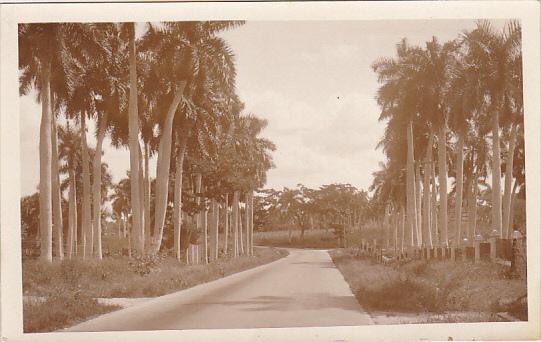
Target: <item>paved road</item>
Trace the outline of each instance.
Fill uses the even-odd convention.
[[[110,313],[72,327],[67,331],[114,331],[137,330],[183,329],[291,327],[350,325],[359,325],[372,324],[371,318],[362,310],[340,272],[335,266],[326,251],[291,249],[287,257],[266,265],[232,275],[222,279],[154,299],[125,309]]]

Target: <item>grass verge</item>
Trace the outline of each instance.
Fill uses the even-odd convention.
[[[478,320],[498,320],[496,313],[505,311],[522,320],[527,320],[527,305],[526,300],[527,285],[525,279],[508,279],[502,265],[491,263],[481,263],[475,264],[467,262],[433,261],[429,262],[415,261],[402,265],[385,265],[379,264],[366,257],[356,257],[352,250],[343,249],[330,252],[333,260],[346,279],[360,304],[369,312],[377,315],[380,312],[405,313],[431,313],[427,316],[429,321],[451,321],[453,316],[448,313],[463,313],[468,312],[480,314]]]
[[[31,260],[23,262],[23,294],[28,298],[23,305],[24,325],[24,332],[44,332],[57,330],[77,323],[94,316],[119,309],[117,306],[98,303],[94,298],[132,297],[156,297],[184,289],[277,260],[287,255],[287,251],[274,248],[254,248],[254,257],[242,256],[238,258],[224,258],[206,265],[187,265],[169,257],[136,260],[125,257],[108,257],[101,261],[77,259],[51,263],[45,263],[39,260]]]

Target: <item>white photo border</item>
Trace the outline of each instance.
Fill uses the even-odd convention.
[[[541,297],[540,259],[541,239],[540,221],[541,191],[540,172],[541,168],[540,73],[540,4],[536,1],[497,1],[355,2],[322,1],[318,2],[225,2],[149,3],[92,3],[6,4],[0,5],[0,157],[0,304],[0,335],[11,341],[59,341],[146,341],[150,339],[164,341],[192,340],[197,341],[337,341],[384,341],[447,340],[450,336],[455,340],[529,340],[541,338],[540,315]],[[522,25],[523,45],[526,168],[527,190],[526,196],[528,269],[528,322],[417,324],[340,327],[188,330],[80,333],[23,333],[20,225],[20,164],[17,23],[34,22],[137,22],[234,19],[257,21],[326,20],[362,20],[481,19],[519,19]]]

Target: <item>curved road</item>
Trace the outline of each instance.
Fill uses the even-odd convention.
[[[373,324],[370,316],[362,310],[340,272],[335,266],[327,252],[320,250],[309,250],[289,249],[289,255],[283,259],[185,290],[152,299],[140,304],[104,315],[69,328],[63,331],[113,331],[179,329],[245,328],[328,326],[340,326]]]

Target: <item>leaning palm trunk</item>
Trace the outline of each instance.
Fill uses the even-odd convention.
[[[160,249],[162,240],[168,199],[168,186],[170,165],[170,161],[172,141],[172,128],[174,116],[181,101],[183,92],[186,82],[182,80],[177,87],[174,98],[168,110],[162,131],[159,145],[157,166],[156,181],[155,215],[154,230],[156,236],[154,240],[153,254],[157,253]]]
[[[238,258],[239,254],[239,226],[238,228],[239,222],[239,192],[235,190],[233,197],[232,209],[233,241],[234,241],[233,246],[233,256]]]
[[[515,123],[512,128],[509,140],[509,144],[507,157],[505,175],[504,195],[503,206],[503,227],[505,234],[506,239],[510,237],[512,230],[510,223],[510,219],[512,214],[511,207],[512,190],[513,174],[513,167],[515,144],[516,146],[517,132],[518,128]]]
[[[447,216],[447,178],[446,145],[446,128],[444,123],[438,132],[438,176],[440,197],[439,216],[439,224],[441,231],[441,239],[444,246],[448,246],[448,239]]]
[[[68,258],[71,259],[74,254],[74,249],[75,235],[77,230],[76,209],[76,200],[75,193],[76,189],[75,180],[75,176],[73,168],[70,165],[69,174],[69,191],[68,200],[69,198],[68,207],[68,243],[67,247],[68,253]]]
[[[510,236],[511,238],[511,234],[515,229],[514,228],[514,216],[516,199],[517,193],[516,191],[518,187],[518,182],[515,180],[512,190],[511,203],[510,208],[509,227],[511,232],[510,231]]]
[[[130,187],[130,195],[132,210],[131,234],[136,241],[137,239],[137,249],[142,255],[144,252],[143,238],[138,236],[136,240],[135,236],[139,234],[143,227],[141,220],[141,210],[144,208],[140,202],[140,188],[139,183],[140,171],[139,151],[140,149],[138,135],[139,137],[139,123],[137,101],[137,85],[136,56],[135,37],[135,32],[134,23],[129,23],[129,55],[129,80],[130,84],[129,101],[129,139],[130,161]]]
[[[416,202],[417,201],[415,191],[415,169],[414,162],[413,139],[413,134],[412,121],[409,121],[407,128],[407,200],[408,210],[407,217],[408,221],[407,226],[409,230],[410,237],[409,242],[409,246],[412,247],[414,246],[414,233],[417,229]]]
[[[502,220],[501,195],[501,159],[500,148],[499,125],[498,113],[497,112],[493,114],[492,126],[492,171],[492,222],[493,228],[503,239]]]
[[[57,256],[61,261],[64,257],[63,234],[63,227],[62,212],[61,199],[59,175],[58,145],[57,142],[57,126],[54,114],[52,114],[52,142],[51,140],[52,148],[52,168],[51,172],[52,178],[51,182],[52,186],[53,213],[53,217],[56,234],[56,244]]]
[[[52,123],[52,115],[50,101],[50,62],[48,62],[42,70],[41,81],[41,95],[42,113],[40,127],[40,142],[39,146],[40,156],[40,183],[39,187],[40,193],[40,233],[41,237],[40,254],[41,259],[52,262],[52,186],[51,181],[52,147],[51,133]]]
[[[93,171],[93,214],[94,222],[93,227],[96,238],[96,247],[95,254],[101,261],[102,257],[101,224],[101,161],[103,140],[104,140],[107,122],[107,113],[104,114],[99,124],[96,147],[94,158]]]
[[[432,157],[433,135],[430,131],[428,144],[426,149],[424,169],[424,177],[423,194],[424,204],[423,208],[424,210],[423,217],[424,215],[423,223],[423,240],[429,247],[433,247],[431,227],[432,221],[432,202],[431,197],[430,184],[432,169]]]
[[[82,212],[82,224],[83,246],[83,257],[92,256],[93,250],[93,235],[91,219],[91,196],[90,192],[91,190],[89,166],[89,159],[86,135],[86,113],[82,113],[81,118],[81,137],[82,143],[81,147],[83,176],[83,189]]]
[[[460,133],[458,139],[457,153],[456,172],[456,189],[455,212],[455,223],[456,227],[455,236],[456,246],[461,246],[462,231],[461,233],[462,210],[463,188],[463,156],[464,138],[462,133]]]

